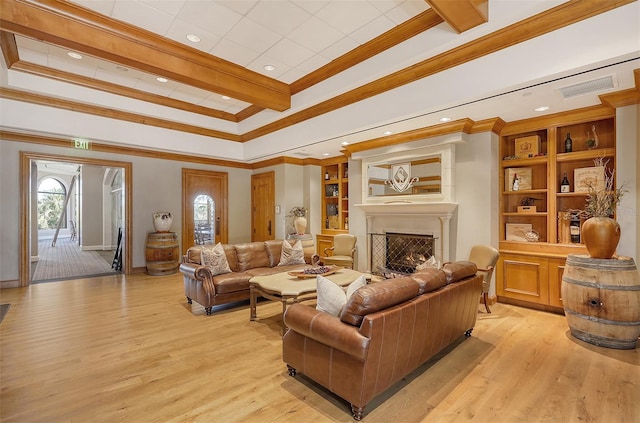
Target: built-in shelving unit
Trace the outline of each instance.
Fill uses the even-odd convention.
[[[321,165],[322,179],[322,233],[317,236],[317,250],[320,255],[324,255],[324,248],[333,246],[333,237],[335,234],[348,232],[349,218],[348,177],[348,161],[346,157],[340,157],[324,160]]]
[[[579,242],[572,242],[569,230],[569,209],[583,209],[588,192],[576,191],[575,169],[595,168],[594,160],[602,158],[608,171],[612,171],[615,163],[615,119],[613,111],[605,108],[581,110],[508,124],[501,131],[500,152],[501,160],[499,180],[501,192],[499,208],[500,212],[499,247],[501,255],[496,271],[496,289],[499,301],[538,306],[556,311],[562,310],[560,287],[565,258],[569,254],[586,254],[586,248]],[[516,146],[524,139],[534,142],[533,151],[538,150],[537,154],[522,156]],[[560,185],[565,173],[570,183],[570,192],[561,192]],[[565,152],[565,141],[568,132],[572,137],[572,152]],[[538,235],[538,241],[528,241],[523,235],[530,230]],[[588,145],[587,140],[594,139],[593,131],[594,126],[598,140],[598,146]],[[536,208],[527,210],[520,207],[525,203],[532,204]],[[514,179],[518,179],[517,190],[513,190]]]

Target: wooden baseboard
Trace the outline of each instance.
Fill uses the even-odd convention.
[[[557,314],[564,315],[564,309],[559,307],[552,306],[535,303],[504,297],[498,297],[497,302],[533,309]]]
[[[20,283],[19,280],[9,280],[5,281],[0,281],[0,289],[12,288],[16,288],[20,287]]]

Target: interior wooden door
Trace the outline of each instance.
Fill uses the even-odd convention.
[[[264,173],[252,175],[252,241],[261,241],[275,239],[275,175],[273,171]]]
[[[183,197],[182,202],[183,206],[182,211],[182,252],[185,253],[188,248],[196,244],[196,223],[194,220],[194,201],[200,196],[209,196],[213,201],[213,215],[211,218],[212,229],[214,236],[212,240],[214,244],[219,242],[228,243],[228,173],[190,169],[182,169],[182,192]]]

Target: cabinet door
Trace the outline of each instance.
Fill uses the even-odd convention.
[[[317,254],[322,257],[326,256],[324,253],[324,249],[327,248],[331,248],[333,245],[333,236],[329,235],[324,235],[318,234],[317,236],[316,234],[317,244]],[[331,253],[327,254],[331,256]]]
[[[562,276],[564,271],[566,259],[562,258],[553,258],[549,260],[549,305],[559,307],[563,307],[561,295],[561,290]]]
[[[549,300],[548,259],[539,257],[513,254],[504,254],[500,257],[496,271],[498,283],[497,290],[498,296],[547,305]]]

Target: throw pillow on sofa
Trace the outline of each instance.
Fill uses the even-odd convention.
[[[202,264],[210,270],[213,276],[217,275],[231,272],[226,256],[224,249],[221,243],[218,243],[212,248],[205,247],[201,249]]]
[[[303,247],[301,242],[296,242],[293,246],[286,240],[282,240],[282,248],[280,260],[278,266],[298,264],[305,264]]]
[[[360,276],[349,285],[346,291],[338,285],[325,277],[318,275],[316,279],[317,281],[317,304],[316,309],[320,311],[328,313],[334,316],[339,316],[348,300],[358,288],[362,287],[367,285],[365,275]]]

